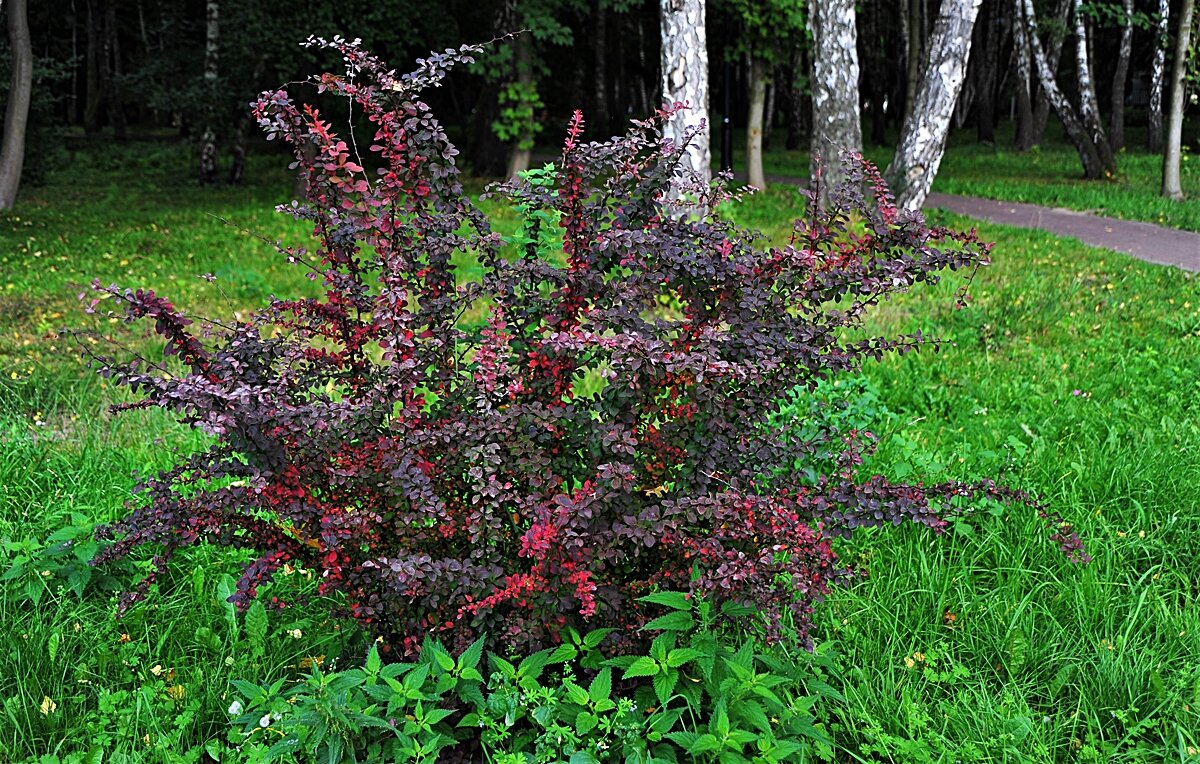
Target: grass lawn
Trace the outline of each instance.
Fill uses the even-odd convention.
[[[826,721],[840,747],[838,762],[1200,762],[1200,280],[1193,276],[1032,231],[980,225],[983,236],[997,242],[993,264],[976,277],[969,308],[953,309],[957,278],[887,304],[877,318],[884,332],[921,330],[944,339],[943,347],[868,367],[854,399],[875,417],[882,444],[873,466],[896,477],[995,477],[1044,493],[1055,510],[1077,524],[1095,561],[1081,568],[1066,563],[1033,516],[1018,509],[960,524],[939,541],[911,527],[863,534],[841,551],[869,574],[825,603],[815,637],[838,653],[846,703],[828,706]],[[230,678],[260,680],[297,673],[313,661],[359,660],[363,646],[317,602],[270,614],[265,635],[221,600],[240,558],[208,547],[177,558],[148,601],[121,622],[114,619],[111,586],[129,578],[129,571],[87,572],[61,540],[85,542],[91,524],[116,517],[134,482],[130,473],[162,467],[199,437],[151,411],[112,418],[104,409],[115,393],[86,368],[74,343],[56,329],[86,323],[75,297],[93,278],[155,288],[200,315],[245,311],[269,295],[313,288],[260,241],[222,223],[221,218],[274,239],[302,242],[304,228],[270,211],[290,190],[281,162],[256,157],[251,187],[209,190],[170,180],[179,155],[166,149],[137,165],[80,154],[70,171],[23,195],[19,211],[0,217],[0,575],[0,685],[0,762],[70,762],[69,755],[103,749],[105,762],[199,762],[226,746]],[[781,237],[801,202],[794,191],[782,187],[745,201],[734,215]],[[125,345],[145,344],[145,327],[114,323],[99,328]],[[979,167],[981,153],[952,151],[938,183],[948,184],[953,167]],[[297,573],[275,585],[278,594],[295,598],[314,584]],[[1184,181],[1200,193],[1194,168]]]

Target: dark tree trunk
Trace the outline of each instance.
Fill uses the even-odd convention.
[[[1002,37],[1004,25],[1000,24],[999,15],[1003,6],[997,4],[984,11],[984,18],[976,24],[975,33],[977,49],[977,84],[975,98],[975,111],[977,139],[981,142],[990,145],[995,143],[995,102],[996,76],[999,65],[999,51],[1006,41]]]
[[[796,46],[792,53],[787,82],[786,95],[787,136],[785,148],[790,151],[799,150],[803,144],[802,140],[806,132],[806,126],[805,122],[808,112],[805,101],[805,89],[800,86],[801,74],[807,70],[807,64],[804,54],[804,46]]]
[[[911,112],[921,78],[925,40],[925,23],[922,12],[923,6],[922,0],[907,0],[907,9],[901,8],[902,22],[907,32],[905,49],[906,63],[905,120]]]
[[[83,122],[85,133],[93,134],[99,131],[101,110],[103,106],[103,91],[101,73],[103,67],[101,39],[101,19],[96,0],[87,0],[86,72],[85,77],[86,98],[84,104]]]
[[[944,0],[935,23],[929,46],[928,63],[913,109],[903,125],[899,144],[886,175],[898,206],[904,209],[920,209],[931,186],[943,155],[951,119],[966,77],[973,29],[982,0]]]
[[[25,151],[27,123],[31,98],[33,61],[32,45],[28,23],[26,0],[9,0],[7,14],[7,28],[12,60],[10,88],[5,109],[3,137],[0,143],[0,209],[11,209],[15,203],[19,189]]]
[[[607,51],[607,12],[604,6],[604,0],[592,0],[592,28],[590,32],[592,47],[593,79],[593,113],[591,117],[592,124],[599,129],[599,134],[607,137],[612,126],[610,120],[608,107],[607,88],[608,84],[606,55]]]
[[[530,92],[534,87],[534,79],[530,34],[521,34],[515,39],[514,48],[515,78],[523,93]],[[531,140],[523,129],[516,140],[511,144],[506,172],[506,178],[514,178],[521,172],[527,171],[531,165],[532,151]]]
[[[1184,199],[1180,175],[1182,123],[1185,106],[1184,101],[1186,86],[1185,78],[1194,10],[1194,0],[1183,0],[1179,20],[1175,53],[1170,80],[1171,96],[1164,138],[1164,147],[1162,195],[1177,202]]]
[[[110,123],[118,140],[125,140],[127,133],[127,123],[124,111],[122,81],[121,55],[119,43],[119,31],[114,0],[106,0],[104,15],[104,42],[103,51],[106,71],[104,96],[107,103],[107,109]]]
[[[1125,95],[1128,71],[1132,48],[1134,0],[1123,0],[1123,8],[1122,31],[1118,59],[1113,78],[1111,98],[1112,102],[1110,120],[1110,143],[1113,150],[1118,151],[1125,146],[1124,128],[1125,124],[1124,109]]]

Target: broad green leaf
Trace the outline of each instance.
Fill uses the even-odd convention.
[[[687,594],[680,592],[659,592],[638,598],[638,601],[660,605],[680,611],[690,611],[692,608],[692,603]]]
[[[597,675],[590,684],[588,692],[589,697],[593,703],[599,703],[600,701],[609,699],[611,691],[611,669],[605,667]]]
[[[579,652],[575,645],[568,643],[563,643],[556,648],[551,654],[548,660],[550,664],[569,662],[575,658]]]
[[[465,650],[459,658],[457,664],[460,669],[467,668],[477,668],[482,657],[484,642],[484,638],[480,637]]]
[[[583,688],[571,682],[564,682],[564,687],[566,691],[568,700],[572,703],[583,706],[587,705],[589,701],[589,695]]]
[[[600,764],[600,760],[596,758],[596,756],[587,751],[576,751],[569,760],[569,764]]]
[[[603,640],[609,634],[615,630],[611,628],[601,628],[590,631],[583,639],[583,645],[589,649],[595,649]]]
[[[689,612],[676,611],[655,619],[646,624],[642,627],[642,631],[657,630],[680,632],[689,632],[693,630],[695,626],[694,620]]]
[[[253,645],[261,647],[265,645],[268,628],[268,615],[266,609],[260,601],[254,600],[245,612],[245,627],[246,635]]]
[[[669,651],[667,658],[667,665],[672,668],[676,668],[704,656],[704,652],[691,648],[680,648]]]
[[[678,672],[671,671],[655,675],[652,680],[653,688],[658,699],[661,704],[665,705],[671,696],[678,680]]]
[[[689,754],[696,755],[720,750],[722,747],[720,740],[712,734],[706,733],[698,736],[696,740],[686,749]]]
[[[651,658],[643,656],[635,660],[625,671],[622,678],[625,679],[640,677],[653,676],[659,673],[659,664]]]
[[[369,673],[375,675],[379,674],[382,668],[382,661],[378,651],[377,645],[373,644],[368,654],[366,661],[366,668]]]
[[[577,715],[575,722],[576,731],[581,735],[585,735],[597,726],[598,720],[596,716],[589,712],[585,711]]]

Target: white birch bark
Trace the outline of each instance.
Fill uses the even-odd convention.
[[[1077,86],[1080,99],[1080,117],[1096,149],[1106,175],[1111,175],[1116,169],[1114,156],[1102,123],[1088,52],[1088,37],[1084,15],[1082,0],[1074,0],[1074,28],[1076,40]]]
[[[1014,55],[1016,62],[1016,95],[1018,103],[1018,112],[1015,145],[1018,151],[1028,150],[1033,144],[1033,132],[1034,132],[1032,91],[1031,82],[1032,76],[1029,45],[1024,23],[1022,23],[1023,15],[1022,0],[1012,0],[1013,21]]]
[[[1183,0],[1178,26],[1175,53],[1170,80],[1171,96],[1164,139],[1165,144],[1163,166],[1162,195],[1176,201],[1182,201],[1184,197],[1181,185],[1180,171],[1182,124],[1186,86],[1185,79],[1187,61],[1194,10],[1194,0]]]
[[[914,106],[902,128],[900,142],[886,175],[898,206],[904,209],[919,209],[929,191],[943,155],[951,120],[965,81],[972,40],[972,30],[983,0],[944,0],[931,36],[926,70],[915,98]]]
[[[208,99],[213,96],[218,77],[219,53],[219,0],[206,0],[206,39],[204,63],[204,78]],[[210,106],[207,110],[201,144],[201,157],[200,180],[203,184],[215,181],[217,172],[216,151],[215,117]]]
[[[812,113],[810,173],[819,204],[827,205],[832,191],[844,176],[839,157],[841,151],[861,153],[862,144],[859,99],[855,0],[810,0],[808,24],[813,40]]]
[[[1158,0],[1158,18],[1156,27],[1155,46],[1151,70],[1151,83],[1149,101],[1149,126],[1147,140],[1149,150],[1153,152],[1161,152],[1163,143],[1163,102],[1166,50],[1168,42],[1168,30],[1170,6],[1170,0]]]
[[[1127,76],[1132,51],[1134,0],[1123,0],[1122,13],[1122,30],[1117,64],[1114,74],[1111,93],[1112,109],[1110,117],[1110,145],[1114,151],[1118,151],[1125,145],[1124,128],[1124,105]]]
[[[668,106],[677,103],[686,103],[688,108],[675,113],[666,126],[665,137],[677,144],[684,139],[687,130],[694,127],[702,130],[692,141],[683,162],[687,168],[707,181],[710,177],[710,145],[707,121],[709,107],[708,92],[708,66],[705,29],[705,0],[660,0],[662,49],[661,53],[662,97]]]
[[[11,84],[6,106],[3,138],[0,144],[0,209],[10,209],[15,203],[21,178],[26,143],[25,139],[31,95],[33,61],[31,39],[28,23],[26,0],[9,0],[7,16],[7,27],[12,57]]]
[[[1103,168],[1096,147],[1075,110],[1058,86],[1037,34],[1036,18],[1032,0],[1023,0],[1023,21],[1033,60],[1044,95],[1066,129],[1069,138],[1079,153],[1086,178],[1095,179],[1103,176]]]

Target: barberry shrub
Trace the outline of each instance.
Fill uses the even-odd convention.
[[[269,138],[290,142],[306,182],[306,199],[280,209],[313,225],[313,250],[280,247],[280,255],[324,282],[322,298],[273,300],[249,321],[213,323],[198,333],[171,303],[150,291],[97,287],[122,304],[126,319],[152,318],[174,365],[105,361],[102,370],[141,398],[216,436],[211,447],[142,482],[127,517],[106,528],[101,563],[150,545],[160,570],[177,550],[203,542],[254,550],[231,599],[244,607],[284,564],[315,569],[324,592],[340,594],[349,612],[394,650],[412,654],[431,631],[458,650],[485,634],[492,643],[528,649],[556,642],[564,627],[614,626],[627,641],[657,613],[636,598],[656,590],[679,590],[757,610],[774,638],[786,630],[808,644],[811,608],[846,574],[830,543],[860,527],[912,521],[940,533],[968,496],[1029,504],[1042,514],[1063,549],[1078,560],[1084,553],[1069,526],[1048,515],[1032,497],[992,482],[904,485],[859,470],[867,434],[766,426],[790,391],[920,347],[922,336],[872,337],[862,331],[864,317],[882,300],[950,272],[984,265],[990,248],[972,234],[927,227],[919,214],[897,211],[875,168],[853,155],[849,180],[825,210],[811,204],[785,246],[763,248],[761,237],[737,228],[719,214],[729,192],[684,176],[679,159],[688,146],[662,139],[663,112],[605,143],[584,143],[582,116],[571,119],[560,166],[493,188],[525,221],[513,254],[462,188],[451,142],[418,94],[479,51],[474,46],[431,56],[402,77],[352,42],[311,40],[342,55],[347,73],[313,78],[316,89],[351,99],[374,126],[371,169],[311,106],[299,107],[284,90],[262,94],[252,111]],[[454,268],[464,257],[477,260],[484,276],[470,281]],[[817,476],[790,466],[831,460],[836,468]]]

